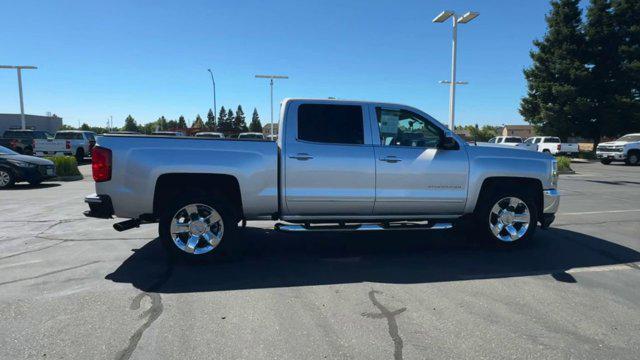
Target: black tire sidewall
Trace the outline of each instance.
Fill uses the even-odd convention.
[[[15,177],[12,171],[6,168],[1,168],[0,171],[5,172],[9,175],[9,182],[5,185],[1,187],[0,188],[1,189],[6,189],[12,187],[15,183]]]
[[[530,242],[534,235],[537,227],[538,217],[538,211],[535,200],[534,192],[528,189],[520,189],[508,186],[496,186],[481,201],[475,215],[475,224],[476,229],[481,236],[481,240],[500,247],[517,247]],[[529,228],[523,237],[513,242],[506,242],[499,239],[494,236],[489,226],[489,217],[492,207],[501,199],[507,197],[516,197],[524,201],[529,209],[530,217]]]
[[[208,196],[195,193],[180,196],[176,199],[172,200],[160,216],[159,221],[159,235],[162,243],[172,258],[178,260],[186,260],[190,262],[203,260],[208,261],[214,259],[228,259],[232,257],[237,229],[237,222],[229,204],[225,198],[217,196]],[[195,203],[204,204],[213,208],[220,214],[223,222],[224,231],[222,240],[213,250],[205,254],[196,255],[187,253],[178,248],[173,241],[170,232],[170,228],[173,217],[178,210],[187,205]]]
[[[78,148],[75,155],[76,160],[79,165],[82,161],[83,161],[86,154],[85,153],[83,148]]]
[[[601,159],[600,162],[604,165],[609,165],[611,162],[611,160],[605,159]]]
[[[634,152],[630,152],[630,153],[627,157],[627,162],[626,160],[627,165],[635,166],[636,165],[640,164],[640,153],[636,152],[638,151],[632,151]],[[630,157],[631,155],[635,155],[636,159],[636,161],[635,162],[631,162]]]

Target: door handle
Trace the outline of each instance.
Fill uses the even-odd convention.
[[[395,156],[387,156],[379,159],[381,161],[392,163],[396,163],[402,161],[401,159]]]
[[[310,155],[306,153],[297,153],[299,154],[291,155],[290,154],[289,158],[298,160],[303,161],[313,159],[313,156]]]

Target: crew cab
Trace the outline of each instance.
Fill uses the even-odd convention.
[[[280,231],[377,231],[407,229],[447,229],[458,223],[472,224],[476,236],[507,246],[525,242],[532,238],[538,224],[544,229],[551,224],[559,204],[557,165],[553,158],[541,153],[510,148],[468,145],[431,116],[412,107],[388,103],[316,99],[286,99],[282,102],[278,141],[241,141],[188,138],[109,135],[98,137],[98,144],[94,149],[92,167],[96,193],[84,198],[90,209],[84,215],[102,218],[120,217],[130,219],[113,225],[119,231],[136,227],[143,223],[158,222],[160,237],[172,253],[188,257],[221,256],[232,251],[239,222],[250,220],[280,220],[274,227]]]
[[[74,130],[65,130],[56,132],[54,139],[36,140],[35,143],[35,152],[36,156],[61,155],[75,156],[77,161],[80,163],[86,156],[91,156],[91,151],[95,143],[95,133],[90,131]]]
[[[531,137],[525,140],[525,143],[529,144],[533,144],[537,145],[537,151],[542,152],[548,153],[554,155],[576,155],[579,153],[579,149],[578,144],[572,143],[562,143],[559,137],[547,136],[534,136],[536,137]]]
[[[640,133],[634,133],[625,135],[615,141],[600,143],[596,149],[596,155],[599,160],[600,158],[601,163],[607,165],[614,161],[623,161],[628,165],[636,165],[640,164]]]
[[[525,150],[529,150],[536,151],[538,150],[538,146],[534,144],[529,143],[525,143],[521,137],[517,136],[499,136],[492,138],[485,143],[478,143],[479,145],[492,146],[508,146],[521,148]]]
[[[3,134],[2,138],[0,138],[0,146],[3,146],[20,154],[29,155],[33,155],[36,141],[51,138],[51,134],[45,131],[33,130],[27,129],[25,130],[6,130]]]

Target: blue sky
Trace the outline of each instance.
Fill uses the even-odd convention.
[[[132,114],[142,124],[163,115],[171,119],[183,115],[191,121],[198,113],[204,116],[212,104],[211,84],[207,68],[213,68],[216,78],[218,107],[242,104],[248,117],[256,106],[264,124],[269,121],[269,97],[267,80],[253,78],[256,73],[288,74],[291,78],[276,83],[274,98],[277,102],[286,97],[330,97],[400,102],[420,108],[443,122],[448,118],[448,88],[437,81],[449,78],[451,50],[451,23],[433,24],[431,19],[445,8],[461,12],[472,10],[482,13],[474,22],[458,27],[458,78],[471,84],[457,88],[456,124],[484,124],[523,123],[518,111],[519,102],[527,88],[521,71],[530,64],[529,52],[533,40],[545,33],[544,17],[551,7],[546,0],[526,1],[231,1],[38,1],[22,0],[6,2],[0,15],[0,64],[38,65],[39,69],[23,72],[26,113],[41,114],[51,111],[63,117],[66,124],[77,125],[78,121],[103,126],[111,114],[116,125],[122,125],[127,114]],[[4,70],[0,72],[0,113],[19,113],[16,71]]]

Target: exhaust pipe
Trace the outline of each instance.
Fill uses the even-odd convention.
[[[114,224],[113,227],[115,230],[120,232],[132,229],[132,228],[136,228],[140,226],[141,222],[139,219],[130,219],[125,221]]]

